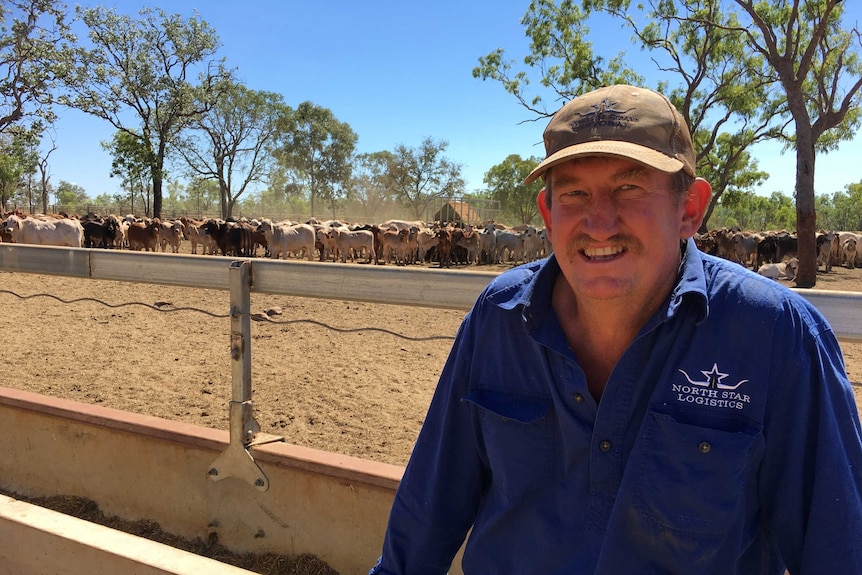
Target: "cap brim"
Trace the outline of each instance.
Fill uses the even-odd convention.
[[[524,184],[529,185],[549,169],[554,166],[578,157],[589,156],[612,156],[628,158],[667,173],[674,173],[683,169],[684,163],[677,159],[666,155],[651,148],[627,142],[612,140],[602,140],[604,141],[589,142],[577,144],[559,150],[540,163],[525,179]]]

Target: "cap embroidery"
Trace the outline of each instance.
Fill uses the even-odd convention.
[[[604,97],[600,102],[591,106],[594,111],[584,113],[578,112],[581,119],[572,121],[570,125],[573,131],[577,131],[583,128],[591,128],[593,133],[597,132],[598,128],[608,126],[624,128],[629,128],[630,124],[638,121],[638,117],[625,115],[636,107],[633,107],[623,110],[614,109],[618,102]]]

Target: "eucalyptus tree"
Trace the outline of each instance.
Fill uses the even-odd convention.
[[[41,199],[41,192],[34,191],[34,177],[37,173],[40,157],[39,146],[43,129],[41,120],[36,120],[26,129],[17,126],[9,131],[11,135],[11,153],[17,158],[17,162],[20,169],[20,177],[17,188],[17,195],[28,207],[31,212],[36,211],[37,201],[37,194]]]
[[[207,113],[218,96],[218,91],[230,74],[225,68],[223,59],[216,59],[215,55],[220,45],[216,32],[204,21],[195,16],[184,19],[179,14],[169,15],[160,9],[142,8],[138,19],[120,14],[115,9],[97,8],[78,8],[79,15],[88,28],[92,48],[81,48],[78,53],[78,69],[70,83],[70,93],[62,100],[68,105],[108,121],[118,130],[125,132],[149,148],[153,160],[149,176],[152,183],[154,217],[161,217],[162,189],[166,156],[180,131],[192,121]]]
[[[220,206],[221,196],[218,182],[210,179],[194,178],[186,185],[187,208],[194,211],[198,217],[212,212],[216,206]]]
[[[110,153],[112,159],[110,177],[119,177],[123,185],[128,191],[131,210],[134,214],[135,199],[136,195],[140,196],[145,214],[150,215],[151,201],[152,197],[150,179],[155,161],[152,149],[144,139],[134,132],[120,130],[116,132],[110,142],[101,142],[102,148]]]
[[[75,209],[77,209],[79,205],[87,203],[89,199],[85,189],[81,186],[76,184],[61,180],[55,192],[56,200],[58,204]]]
[[[57,145],[54,136],[53,132],[49,130],[45,130],[42,134],[47,133],[50,140],[50,145],[47,150],[40,153],[36,166],[39,173],[42,210],[45,214],[48,212],[49,195],[51,191],[49,157],[57,149]]]
[[[351,175],[353,155],[358,137],[349,124],[337,120],[330,110],[307,101],[300,104],[292,114],[283,117],[279,129],[281,138],[275,154],[281,173],[279,180],[290,182],[285,188],[302,188],[307,192],[310,203],[311,216],[315,216],[316,202],[318,197],[331,205],[335,200],[335,194],[348,188]]]
[[[394,193],[387,183],[386,170],[393,158],[393,154],[389,151],[380,151],[376,152],[359,154],[355,156],[348,196],[352,200],[362,205],[365,218],[374,218],[380,210],[394,199]]]
[[[183,157],[193,178],[212,179],[219,184],[220,212],[223,218],[231,216],[237,200],[253,185],[264,182],[270,172],[274,159],[273,155],[280,129],[292,111],[284,102],[281,95],[269,92],[250,90],[239,83],[228,82],[209,112],[193,120],[177,144],[176,150]]]
[[[740,9],[742,18],[736,26],[723,22],[705,22],[742,36],[748,49],[762,58],[764,65],[750,69],[750,74],[755,74],[779,88],[772,95],[765,109],[780,111],[793,125],[793,130],[782,136],[796,154],[796,224],[800,265],[796,279],[797,287],[813,287],[816,282],[816,223],[814,183],[816,153],[836,149],[840,141],[852,138],[862,118],[862,63],[860,59],[860,32],[858,27],[844,28],[842,22],[845,2],[841,0],[774,0],[767,2],[748,0],[733,0],[733,4]]]
[[[6,132],[9,127],[29,120],[42,119],[46,125],[52,123],[56,117],[53,108],[55,90],[62,84],[72,67],[72,49],[76,42],[67,22],[66,4],[52,0],[5,0],[0,6],[0,99],[0,133]]]
[[[514,217],[523,224],[533,224],[538,215],[538,207],[535,199],[542,187],[542,180],[537,180],[528,185],[524,185],[524,180],[541,160],[537,157],[532,157],[525,159],[516,154],[512,154],[499,164],[491,167],[485,175],[483,180],[487,188],[487,192],[490,198],[499,201],[503,212]]]
[[[428,204],[435,197],[452,197],[463,194],[465,183],[461,175],[461,165],[453,162],[443,155],[449,144],[443,140],[435,141],[430,137],[425,137],[419,147],[413,148],[400,144],[394,150],[388,164],[385,177],[387,184],[393,191],[398,199],[410,208],[417,221],[422,218]]]
[[[617,83],[644,84],[644,70],[635,71],[626,67],[624,52],[609,58],[595,51],[589,35],[589,23],[610,16],[623,28],[632,31],[630,47],[648,50],[655,67],[651,76],[662,78],[655,87],[675,104],[690,126],[697,156],[697,171],[713,184],[713,194],[702,229],[725,190],[751,191],[767,177],[748,150],[756,143],[780,133],[780,122],[761,112],[770,85],[745,72],[760,61],[745,52],[744,43],[735,33],[679,16],[688,11],[720,21],[733,18],[718,11],[720,3],[713,0],[658,0],[634,5],[628,0],[596,0],[570,1],[534,0],[521,21],[530,40],[530,53],[522,58],[523,69],[515,70],[516,62],[506,58],[503,50],[498,49],[479,59],[480,65],[473,70],[474,77],[499,81],[537,120],[553,114],[543,97],[550,95],[555,103],[565,103],[580,94],[601,86]],[[531,75],[539,74],[540,89],[531,95]]]
[[[726,190],[750,191],[765,178],[751,152],[753,144],[769,139],[782,139],[797,150],[796,196],[797,228],[800,239],[800,268],[796,282],[799,287],[813,287],[816,278],[815,227],[813,182],[815,152],[834,149],[840,140],[852,137],[859,122],[859,94],[862,81],[858,52],[861,37],[857,28],[842,29],[843,0],[650,0],[636,5],[629,0],[588,0],[574,1],[534,0],[522,21],[531,40],[530,54],[522,59],[525,68],[539,70],[542,90],[563,101],[599,85],[623,81],[638,76],[624,69],[620,55],[607,62],[595,53],[587,39],[589,18],[598,11],[619,18],[634,34],[634,45],[648,48],[656,65],[659,91],[666,92],[690,123],[698,156],[696,169],[713,183],[714,195],[708,216]],[[534,115],[547,115],[540,94],[529,97],[530,75],[524,70],[514,72],[514,62],[506,60],[501,49],[484,56],[472,73],[477,77],[496,80]]]
[[[18,159],[1,141],[0,143],[0,210],[6,212],[9,208],[15,194],[23,172]]]

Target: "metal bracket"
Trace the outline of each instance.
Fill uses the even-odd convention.
[[[251,414],[252,410],[251,401],[241,403],[231,401],[230,406],[230,422],[231,438],[229,446],[213,463],[208,471],[208,476],[214,481],[219,481],[229,477],[240,478],[261,491],[266,491],[269,486],[269,480],[256,463],[248,448],[269,443],[284,441],[284,437],[260,433],[258,424]]]
[[[251,376],[251,346],[246,344],[251,340],[250,327],[250,262],[246,261],[231,262],[230,273],[231,323],[230,344],[230,353],[232,368],[232,400],[229,407],[230,442],[228,447],[209,468],[208,475],[213,481],[219,481],[228,477],[241,478],[261,491],[266,491],[270,483],[248,450],[252,447],[284,440],[281,436],[260,433],[260,427],[253,415]]]

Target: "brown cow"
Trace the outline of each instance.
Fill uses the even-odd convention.
[[[128,245],[130,250],[141,251],[141,250],[152,251],[156,251],[159,241],[159,233],[161,225],[159,219],[152,219],[149,223],[135,222],[130,223],[126,232]]]
[[[439,263],[439,267],[451,267],[452,261],[452,249],[453,245],[452,238],[452,234],[447,228],[442,228],[437,231],[436,236],[438,240],[436,251]]]

